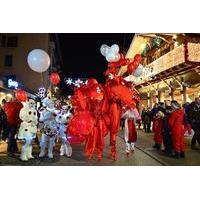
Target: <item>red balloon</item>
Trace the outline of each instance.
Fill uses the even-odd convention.
[[[17,89],[15,93],[15,95],[17,99],[18,100],[22,102],[25,102],[27,99],[27,94],[24,90],[20,89]]]
[[[142,57],[140,54],[137,54],[134,56],[134,60],[138,62],[139,63],[141,61]]]
[[[58,73],[55,72],[50,75],[50,79],[53,85],[58,85],[60,82],[60,77]]]
[[[4,105],[4,109],[7,117],[7,121],[10,126],[15,126],[20,124],[21,122],[21,121],[19,117],[19,113],[21,109],[24,106],[20,103],[22,102],[14,101],[10,101],[12,102],[8,102]]]
[[[132,74],[136,68],[136,65],[134,63],[130,63],[127,68],[127,70],[128,74]]]

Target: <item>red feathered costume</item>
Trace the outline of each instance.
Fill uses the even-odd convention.
[[[126,82],[121,76],[117,76],[116,73],[117,73],[116,68],[109,68],[104,74],[108,77],[105,85],[107,96],[108,94],[109,111],[109,115],[110,119],[112,119],[110,122],[110,139],[111,153],[111,157],[114,161],[115,160],[117,159],[116,152],[116,137],[119,131],[120,127],[120,120],[122,113],[122,106],[124,105],[128,105],[132,107],[136,106],[135,105],[133,99],[133,92],[126,86]]]
[[[183,123],[184,117],[184,110],[182,109],[178,109],[176,110],[170,114],[168,124],[169,122],[169,126],[172,131],[172,135],[173,147],[174,151],[178,153],[185,152],[184,132],[184,127]]]
[[[85,146],[84,150],[89,159],[91,159],[93,154],[96,149],[97,151],[99,161],[102,159],[102,153],[104,146],[104,138],[108,130],[109,123],[109,119],[106,114],[108,109],[107,97],[102,86],[94,79],[89,79],[87,84],[80,87],[76,89],[75,94],[72,99],[72,102],[75,109],[75,115],[71,120],[69,124],[69,129],[68,131],[72,134],[77,134],[85,136]]]

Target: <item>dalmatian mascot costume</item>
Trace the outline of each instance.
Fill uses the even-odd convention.
[[[67,124],[69,120],[72,116],[68,105],[63,105],[61,110],[58,114],[57,112],[56,120],[57,124],[58,137],[61,141],[60,154],[61,156],[66,155],[67,157],[71,157],[72,153],[72,149],[68,140],[67,141],[67,136],[65,132],[66,132]]]
[[[35,108],[35,105],[33,101],[29,100],[28,102],[22,102],[23,106],[23,107],[20,111],[19,116],[22,121],[22,122],[20,125],[18,136],[18,139],[20,139],[24,141],[21,151],[20,159],[24,161],[34,158],[32,155],[32,142],[36,137],[37,131],[37,127],[38,121],[37,112]]]
[[[46,153],[46,147],[48,144],[48,156],[49,158],[53,158],[53,149],[55,145],[55,140],[57,133],[57,123],[56,125],[54,110],[55,110],[53,101],[48,97],[45,97],[42,101],[42,106],[39,111],[40,117],[39,116],[39,121],[41,124],[41,130],[42,134],[40,144],[40,152],[39,157],[44,157]]]

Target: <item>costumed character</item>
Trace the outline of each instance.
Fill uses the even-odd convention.
[[[38,121],[37,112],[35,108],[34,103],[31,101],[27,102],[22,102],[23,106],[23,107],[20,111],[19,116],[22,121],[22,122],[20,125],[18,136],[18,139],[20,139],[24,141],[21,151],[20,159],[24,161],[26,161],[29,159],[35,158],[32,155],[32,142],[36,137],[37,131],[37,127]]]
[[[61,140],[60,154],[61,156],[66,155],[67,157],[71,157],[72,153],[72,149],[70,144],[68,140],[67,139],[66,131],[67,129],[67,124],[70,118],[72,117],[72,114],[69,109],[68,111],[68,107],[67,105],[63,105],[61,110],[60,113],[58,113],[55,119],[57,123],[57,126],[58,136]]]
[[[55,144],[55,140],[57,133],[57,124],[55,120],[55,116],[54,111],[55,110],[53,101],[48,97],[47,97],[42,100],[42,106],[39,111],[40,116],[39,118],[39,122],[41,122],[41,130],[42,134],[40,144],[40,152],[39,157],[44,157],[46,153],[46,147],[48,144],[48,156],[49,158],[53,158],[53,149]]]
[[[86,139],[85,147],[85,151],[88,157],[88,159],[91,159],[95,151],[97,151],[98,160],[102,160],[102,154],[104,147],[104,138],[107,133],[108,133],[109,119],[107,115],[108,110],[108,106],[107,97],[103,88],[101,84],[100,84],[94,79],[90,79],[88,82],[88,87],[87,96],[89,107],[89,109],[93,116],[95,125],[94,126],[92,132]]]
[[[133,91],[131,91],[128,86],[127,88],[126,82],[123,77],[119,76],[117,76],[117,69],[112,67],[108,69],[105,73],[107,77],[106,85],[105,86],[106,92],[108,96],[109,110],[108,114],[111,120],[110,123],[110,139],[111,153],[111,157],[114,161],[115,160],[117,159],[116,150],[116,137],[119,131],[120,127],[120,120],[122,113],[122,107],[125,106],[129,105],[130,107],[134,108],[135,104],[133,98]]]
[[[162,142],[163,126],[163,122],[164,114],[162,111],[158,111],[155,116],[154,119],[153,125],[154,139],[155,145],[152,147],[155,148],[158,150],[162,149],[161,148]]]
[[[172,101],[171,104],[173,111],[170,115],[169,118],[169,126],[172,132],[172,136],[173,148],[175,154],[174,155],[175,158],[185,157],[185,150],[184,133],[184,124],[183,126],[184,118],[184,111],[178,103],[177,101]]]
[[[81,87],[76,89],[73,97],[71,98],[74,110],[74,117],[70,121],[69,126],[69,130],[70,134],[76,134],[86,138],[84,139],[86,140],[84,149],[85,153],[89,159],[91,159],[96,149],[98,156],[98,160],[102,160],[102,153],[104,146],[104,137],[108,131],[107,127],[109,123],[109,118],[105,116],[108,108],[107,99],[102,86],[94,79],[89,79],[86,85],[82,85]]]
[[[125,120],[124,138],[125,139],[126,147],[126,152],[127,156],[128,156],[130,152],[134,152],[135,148],[135,143],[137,140],[137,132],[135,123],[136,123],[139,118],[140,120],[140,116],[136,108],[132,109],[133,108],[128,108],[130,109],[126,110],[122,116]]]

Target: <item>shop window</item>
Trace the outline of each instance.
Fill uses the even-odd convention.
[[[13,37],[8,37],[7,40],[7,47],[17,47],[18,39],[19,38],[15,37],[11,36]]]
[[[5,55],[4,62],[4,66],[7,67],[12,67],[13,63],[13,56],[11,55]]]

